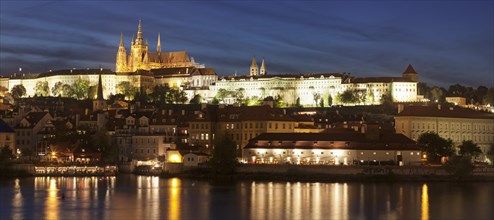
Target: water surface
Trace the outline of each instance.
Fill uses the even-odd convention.
[[[169,179],[129,175],[120,175],[116,177],[40,177],[0,180],[0,219],[163,219],[339,219],[494,219],[494,186],[493,182],[469,183],[453,183],[445,182],[423,183],[408,182],[390,183],[326,183],[241,181],[226,183],[214,183],[175,178]]]

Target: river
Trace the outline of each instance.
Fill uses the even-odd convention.
[[[215,183],[175,178],[167,179],[163,178],[129,175],[120,175],[116,177],[38,177],[0,180],[0,219],[494,219],[494,182],[466,183],[437,182],[427,183],[409,182],[379,183],[367,182],[363,183],[355,182],[328,183],[240,181],[225,183]]]

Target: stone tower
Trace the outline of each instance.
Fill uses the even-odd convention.
[[[99,76],[97,88],[97,95],[96,99],[93,100],[93,111],[107,110],[106,109],[106,101],[104,100],[103,93],[102,78],[100,73]]]
[[[157,45],[156,50],[158,54],[161,53],[161,46],[160,33],[158,33]]]
[[[116,61],[116,72],[124,72],[128,71],[127,60],[127,56],[126,51],[123,40],[123,35],[121,32],[119,47],[117,54]]]
[[[256,59],[255,60],[255,56],[254,55],[252,62],[250,66],[250,76],[257,76],[259,71],[259,70]]]
[[[148,46],[147,42],[144,42],[142,31],[142,29],[141,20],[139,20],[137,36],[135,40],[133,40],[131,47],[130,57],[131,63],[129,71],[134,72],[138,70],[145,69],[149,69],[147,63],[148,65]]]
[[[267,75],[267,71],[264,57],[262,60],[262,63],[260,69],[260,75]]]
[[[418,82],[418,74],[414,69],[411,64],[409,64],[406,70],[403,72],[402,77],[410,80],[414,82]]]

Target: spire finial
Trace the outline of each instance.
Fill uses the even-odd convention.
[[[138,30],[137,34],[136,43],[141,44],[143,43],[142,32],[142,27],[141,20],[140,18],[138,26]]]
[[[157,48],[156,49],[159,54],[161,51],[160,35],[160,33],[158,33]]]
[[[123,33],[121,31],[120,42],[119,46],[121,47],[124,47],[123,37]]]
[[[266,75],[267,72],[266,67],[264,56],[263,55],[262,62],[260,69],[260,75]]]

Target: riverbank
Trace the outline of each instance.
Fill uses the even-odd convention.
[[[445,171],[443,167],[434,167],[412,166],[408,167],[390,166],[348,166],[344,167],[312,166],[281,165],[277,166],[269,165],[242,165],[237,167],[234,173],[228,174],[218,174],[207,168],[194,169],[178,173],[163,173],[159,176],[166,178],[176,177],[192,179],[209,180],[244,180],[267,181],[288,181],[317,182],[347,182],[354,181],[358,182],[365,181],[387,182],[410,181],[430,182],[451,181],[467,182],[490,181],[494,181],[494,167],[476,169],[471,175],[465,176],[459,176],[451,175]]]

